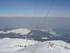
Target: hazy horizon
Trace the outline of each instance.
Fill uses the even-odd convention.
[[[55,28],[53,29],[57,28],[61,28],[70,29],[69,26],[70,28],[70,23],[69,25],[70,21],[70,18],[36,18],[29,17],[25,18],[0,18],[0,28],[6,28],[19,27],[32,28],[38,28],[42,29],[53,28],[51,29]]]

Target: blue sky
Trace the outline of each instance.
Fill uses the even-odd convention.
[[[23,17],[70,17],[70,0],[0,0],[0,17],[4,16],[5,18],[7,16],[12,17],[10,16],[15,17],[13,16],[18,17],[16,16]],[[49,13],[48,14],[48,12],[49,12]]]

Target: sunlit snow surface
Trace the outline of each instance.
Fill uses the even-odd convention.
[[[33,30],[25,28],[16,28],[18,29],[13,29],[7,30],[3,31],[5,30],[0,30],[0,53],[70,53],[70,43],[68,43],[62,40],[66,39],[64,38],[66,37],[59,35],[61,34],[58,34],[54,31],[52,29],[50,30],[43,30],[33,29]]]
[[[39,42],[32,40],[20,39],[15,39],[11,38],[13,39],[7,38],[3,38],[5,39],[0,39],[0,52],[12,52],[20,49],[26,47],[30,45],[33,45]]]
[[[3,52],[11,52],[16,51],[20,49],[24,48],[28,46],[33,45],[37,43],[38,43],[38,41],[32,40],[28,40],[25,38],[26,39],[22,38],[23,39],[19,38],[11,38],[5,37],[7,38],[1,38],[0,41],[0,53]],[[8,33],[20,34],[19,35],[19,36],[22,35],[27,35],[32,31],[30,29],[24,28],[19,28],[17,29],[13,29],[5,31],[4,30],[2,31],[1,29],[0,34],[0,35],[3,34],[6,36],[5,34],[9,34],[9,36],[14,36]]]
[[[59,40],[58,41],[54,40],[56,41],[47,41],[40,43],[37,44],[32,46],[26,47],[28,48],[21,49],[15,52],[16,53],[70,53],[70,44],[67,43],[63,41]]]
[[[10,30],[3,32],[5,31],[0,31],[0,33],[4,34],[13,33],[24,35],[26,35],[30,32],[32,31],[26,28],[17,28],[19,29],[14,29]]]

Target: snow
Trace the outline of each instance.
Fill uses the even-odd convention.
[[[4,39],[0,39],[0,53],[70,53],[70,43],[65,42],[60,40],[48,40],[50,41],[41,42],[33,40],[22,39],[14,38],[2,38]],[[13,33],[24,35],[28,35],[31,31],[30,29],[24,28],[17,28],[19,29],[15,29],[4,31],[0,31],[0,33],[4,34]],[[46,31],[50,33],[48,34],[51,34],[56,36],[57,34],[57,33],[51,30],[52,31]],[[42,39],[49,39],[46,37],[42,37]],[[33,33],[29,34],[32,35],[32,34]],[[43,31],[44,31],[44,30],[43,29]]]
[[[36,44],[37,43],[39,42],[37,41],[32,40],[20,39],[16,39],[4,38],[5,39],[0,39],[0,53],[3,52],[11,52],[21,49],[26,47],[24,46],[28,47],[27,46]]]
[[[60,40],[57,41],[50,41],[42,42],[32,46],[26,47],[28,48],[21,49],[15,52],[18,53],[70,53],[70,44]]]
[[[43,37],[40,39],[50,39],[47,37]]]
[[[23,39],[24,40],[20,39],[16,39],[4,38],[5,39],[0,39],[0,46],[1,44],[0,49],[0,53],[70,53],[70,44],[60,40],[55,40],[42,42],[38,42],[33,40],[29,40]],[[25,46],[26,46],[26,47],[25,48]]]
[[[0,33],[4,34],[13,33],[24,35],[26,35],[31,32],[31,30],[26,28],[17,28],[19,29],[14,29],[6,31],[7,32],[1,31],[0,32]]]

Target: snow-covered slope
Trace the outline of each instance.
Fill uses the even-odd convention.
[[[10,30],[3,32],[5,31],[0,31],[0,33],[4,34],[13,33],[24,35],[26,35],[31,32],[31,30],[26,28],[19,28]]]
[[[26,47],[30,45],[34,45],[35,44],[39,42],[37,41],[32,40],[20,39],[15,39],[11,38],[13,39],[9,38],[3,38],[5,39],[0,39],[0,53],[3,52],[12,52]]]
[[[23,49],[21,49],[15,52],[16,53],[70,53],[70,44],[67,43],[59,40],[57,41],[48,41],[41,43],[35,44],[37,45],[27,47]]]
[[[8,30],[4,31],[6,30],[1,30],[0,33],[0,53],[70,53],[70,43],[68,43],[61,40],[63,39],[56,40],[56,36],[58,38],[59,37],[60,38],[61,37],[62,39],[61,35],[60,37],[58,36],[60,35],[55,32],[51,30],[51,31],[46,30],[48,31],[44,30],[32,30],[25,28],[19,28],[15,29]],[[43,40],[45,40],[45,42],[40,42]]]

